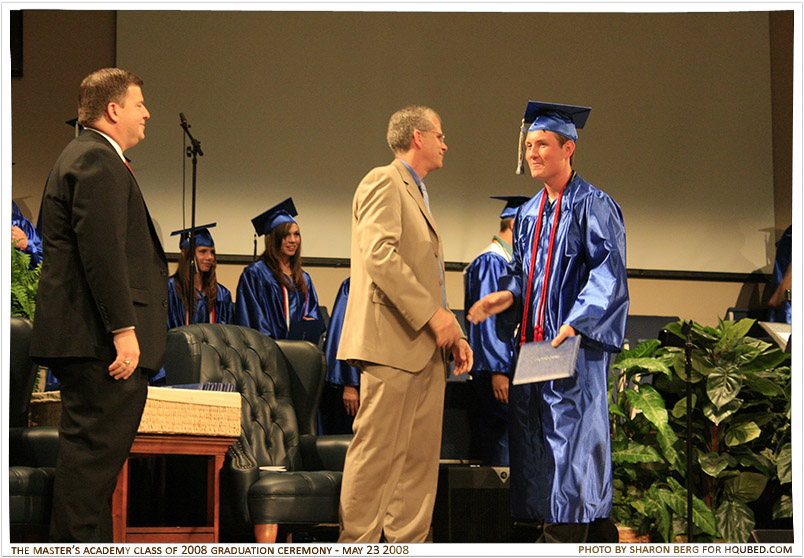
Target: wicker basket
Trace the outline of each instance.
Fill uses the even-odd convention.
[[[148,396],[137,433],[166,434],[182,434],[236,437],[240,435],[240,415],[241,397],[239,393],[153,387],[148,387]],[[60,391],[33,393],[29,414],[29,424],[33,426],[58,425],[61,413],[61,404]]]

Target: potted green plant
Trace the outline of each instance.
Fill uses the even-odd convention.
[[[729,542],[746,542],[755,526],[756,501],[772,502],[772,518],[792,518],[791,478],[790,387],[789,356],[776,346],[746,335],[755,321],[746,319],[736,322],[721,320],[716,328],[692,324],[691,335],[692,432],[687,432],[685,355],[682,348],[661,345],[658,340],[650,340],[619,354],[614,363],[611,385],[612,457],[614,468],[614,519],[642,534],[649,533],[653,540],[670,541],[687,531],[687,478],[693,482],[693,538],[700,542],[722,539]],[[668,332],[683,340],[683,321],[667,325]],[[687,471],[687,436],[692,438],[694,467]]]
[[[34,268],[30,270],[30,255],[16,249],[12,245],[11,254],[11,315],[25,317],[32,321],[34,317],[36,298],[41,269],[41,263]]]

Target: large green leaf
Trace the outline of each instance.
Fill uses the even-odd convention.
[[[680,398],[676,403],[670,413],[675,419],[680,419],[686,416],[687,407],[687,403],[686,398]],[[697,399],[697,395],[693,393],[691,399],[691,404],[693,411],[696,407]]]
[[[748,318],[744,318],[738,322],[726,321],[721,321],[718,328],[720,338],[715,345],[714,350],[717,355],[724,352],[733,350],[742,340],[754,324],[756,320]]]
[[[719,409],[714,405],[710,403],[707,403],[703,405],[702,409],[705,416],[716,425],[718,425],[723,421],[739,410],[743,404],[743,400],[739,398],[735,398],[723,406]]]
[[[665,489],[658,489],[654,484],[649,491],[647,500],[645,503],[646,515],[654,518],[656,529],[664,542],[670,542],[674,540],[674,536],[671,512],[669,508],[664,504],[660,495],[660,491],[665,491],[670,492]]]
[[[614,366],[621,369],[632,371],[635,369],[646,372],[654,373],[658,372],[668,376],[670,376],[671,372],[667,364],[662,360],[649,357],[642,357],[638,358],[627,358],[617,361]]]
[[[757,500],[761,495],[764,490],[768,480],[766,476],[760,473],[750,472],[741,472],[736,476],[728,479],[723,482],[724,493],[732,500],[743,502],[749,502]]]
[[[728,454],[720,454],[712,452],[714,453],[698,454],[698,462],[703,472],[712,477],[716,477],[725,469],[729,466],[733,466],[736,462],[734,458]]]
[[[753,467],[766,476],[771,477],[776,474],[776,466],[774,460],[765,455],[755,453],[746,447],[740,449],[732,454],[738,464],[744,467]]]
[[[752,372],[747,371],[743,369],[745,385],[752,390],[768,397],[786,396],[784,387],[770,380],[759,376]]]
[[[636,463],[663,462],[662,457],[656,449],[652,447],[631,441],[623,448],[616,449],[612,445],[612,461],[615,463]]]
[[[778,454],[776,466],[777,466],[777,475],[780,483],[784,484],[792,482],[792,453],[791,444],[789,443],[783,445]]]
[[[765,370],[772,369],[780,365],[790,356],[779,349],[774,347],[764,352],[762,352],[749,359],[746,357],[739,367],[745,372],[755,372]]]
[[[629,389],[626,393],[629,403],[632,407],[641,411],[645,417],[658,431],[657,439],[666,459],[676,468],[683,468],[683,464],[679,460],[678,455],[674,447],[677,437],[668,422],[668,416],[664,400],[658,392],[650,384],[641,384],[638,391]]]
[[[737,367],[732,366],[726,367],[717,367],[711,372],[707,378],[706,383],[707,394],[711,402],[719,409],[734,399],[738,394],[743,384],[742,375]]]
[[[667,490],[660,492],[660,496],[665,504],[679,516],[685,518],[687,517],[687,490],[672,477],[668,477],[667,482],[673,490]],[[717,530],[715,519],[711,509],[700,499],[693,495],[693,525],[710,535],[717,535]]]
[[[792,497],[787,494],[783,494],[778,501],[774,503],[772,515],[773,519],[791,518],[793,515]]]
[[[718,527],[722,538],[727,542],[747,542],[752,531],[755,525],[754,513],[745,503],[727,498],[724,498],[720,503],[715,513]]]
[[[758,438],[761,434],[761,430],[755,422],[751,421],[734,425],[727,429],[723,437],[724,443],[728,446],[737,446],[748,442]]]
[[[651,339],[642,342],[633,348],[621,351],[615,359],[613,367],[618,368],[624,368],[624,366],[620,366],[619,364],[622,360],[635,358],[648,357],[652,357],[657,349],[660,347],[661,343],[658,339]]]

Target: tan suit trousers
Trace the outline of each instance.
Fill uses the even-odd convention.
[[[353,425],[354,436],[347,453],[340,502],[340,543],[377,543],[384,533],[384,541],[395,543],[425,542],[430,527],[437,486],[446,373],[442,350],[437,350],[425,368],[415,373],[369,363],[362,363],[360,406]]]

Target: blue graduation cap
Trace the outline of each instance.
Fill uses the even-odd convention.
[[[72,119],[65,122],[65,123],[75,130],[75,136],[77,137],[84,128],[81,124],[78,123],[78,118],[74,118]]]
[[[517,174],[523,174],[524,146],[526,132],[541,130],[547,130],[564,136],[574,141],[578,138],[577,129],[583,128],[591,111],[591,107],[558,104],[533,101],[529,101],[524,114],[520,131],[519,157],[518,159]]]
[[[285,200],[252,219],[252,223],[258,236],[269,234],[273,228],[283,223],[297,222],[292,218],[298,214],[291,197]]]
[[[514,218],[518,208],[531,198],[527,196],[515,195],[513,196],[490,196],[490,198],[505,201],[506,204],[500,215],[500,219]]]
[[[214,241],[209,231],[209,229],[216,227],[216,223],[208,224],[179,230],[171,232],[171,236],[180,235],[180,250],[182,250],[189,246],[189,235],[190,231],[194,231],[195,245],[197,247],[201,246],[206,247],[214,247]]]

